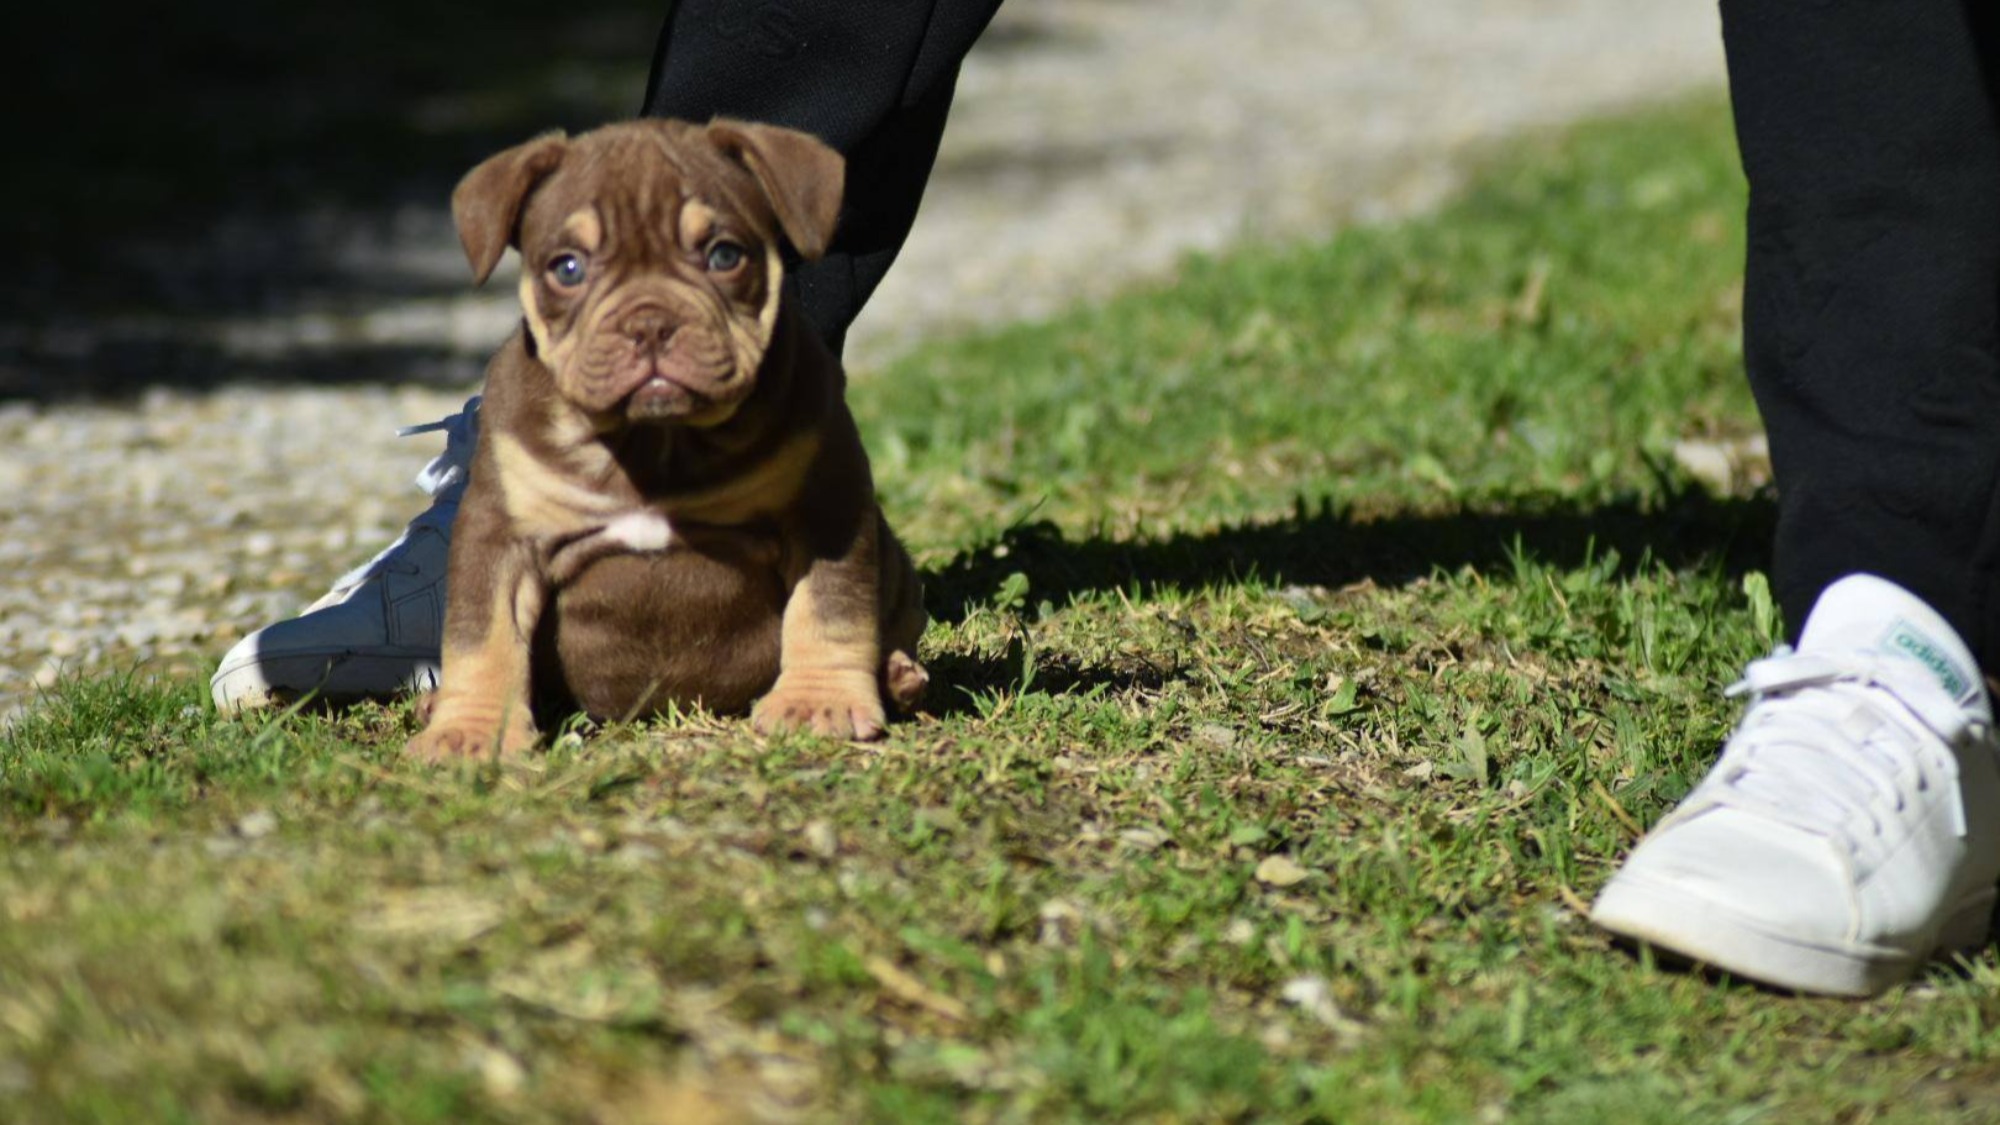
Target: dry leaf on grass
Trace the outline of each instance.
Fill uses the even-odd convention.
[[[865,967],[887,993],[901,1002],[924,1009],[954,1022],[966,1020],[969,1014],[964,1004],[956,999],[936,992],[912,975],[882,957],[876,956],[865,960]]]
[[[1257,881],[1273,887],[1290,887],[1305,881],[1312,876],[1312,872],[1287,856],[1280,854],[1266,856],[1258,865],[1254,874]]]

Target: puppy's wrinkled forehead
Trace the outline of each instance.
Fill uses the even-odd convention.
[[[569,244],[593,254],[609,253],[630,267],[661,265],[725,233],[738,240],[772,241],[778,232],[771,206],[746,168],[725,156],[694,127],[586,135],[578,140],[558,171],[536,190],[522,215],[523,242]]]

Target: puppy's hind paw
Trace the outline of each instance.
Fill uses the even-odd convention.
[[[910,712],[922,698],[928,686],[930,677],[925,668],[908,652],[898,650],[891,653],[886,660],[882,681],[884,695],[899,712]]]

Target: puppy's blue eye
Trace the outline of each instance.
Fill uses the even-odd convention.
[[[554,258],[548,265],[548,273],[557,284],[564,287],[573,287],[581,284],[587,276],[587,268],[582,258],[575,254],[565,253]]]
[[[707,268],[713,272],[727,272],[733,270],[742,263],[746,255],[743,247],[735,243],[727,241],[718,241],[709,248],[706,261]]]

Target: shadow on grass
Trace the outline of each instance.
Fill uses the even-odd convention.
[[[1119,589],[1155,594],[1163,590],[1195,591],[1254,579],[1269,584],[1336,588],[1367,580],[1388,587],[1458,567],[1505,568],[1516,552],[1551,566],[1575,567],[1616,554],[1615,574],[1629,575],[1652,563],[1679,569],[1713,566],[1732,577],[1767,567],[1777,508],[1770,497],[1720,499],[1692,489],[1652,503],[1627,502],[1594,508],[1355,519],[1326,507],[1287,518],[1141,542],[1117,542],[1100,538],[1073,542],[1051,523],[1024,524],[924,575],[927,608],[935,620],[956,625],[977,607],[989,604],[1011,574],[1026,576],[1028,599],[1061,605],[1076,596]],[[1186,674],[1179,664],[1138,659],[1116,666],[1088,666],[1056,653],[1024,654],[1017,643],[1001,657],[949,654],[928,662],[934,686],[922,709],[939,717],[976,714],[994,697],[1022,689],[1029,659],[1034,662],[1031,690],[1043,695],[1082,695],[1162,687]]]
[[[1770,498],[1719,499],[1691,490],[1644,504],[1632,501],[1598,507],[1356,519],[1327,506],[1279,520],[1137,542],[1091,539],[1073,543],[1049,522],[1024,525],[960,555],[925,577],[927,607],[935,619],[956,624],[975,606],[987,604],[1004,581],[1017,571],[1028,579],[1029,598],[1059,605],[1080,594],[1117,589],[1195,590],[1254,578],[1273,585],[1338,587],[1366,580],[1389,586],[1468,565],[1481,569],[1505,565],[1516,548],[1539,561],[1567,568],[1617,551],[1620,571],[1630,574],[1643,558],[1678,568],[1717,564],[1731,576],[1766,567],[1776,519],[1775,503]]]
[[[935,717],[946,718],[981,714],[986,701],[1011,692],[1026,690],[1049,696],[1087,696],[1099,692],[1119,693],[1157,689],[1183,677],[1185,670],[1177,661],[1159,662],[1135,660],[1115,666],[1088,666],[1065,654],[1043,653],[1028,657],[1016,643],[1001,659],[953,653],[926,660],[926,667],[932,678],[932,687],[918,710]],[[1024,676],[1027,659],[1035,661],[1032,682]]]

